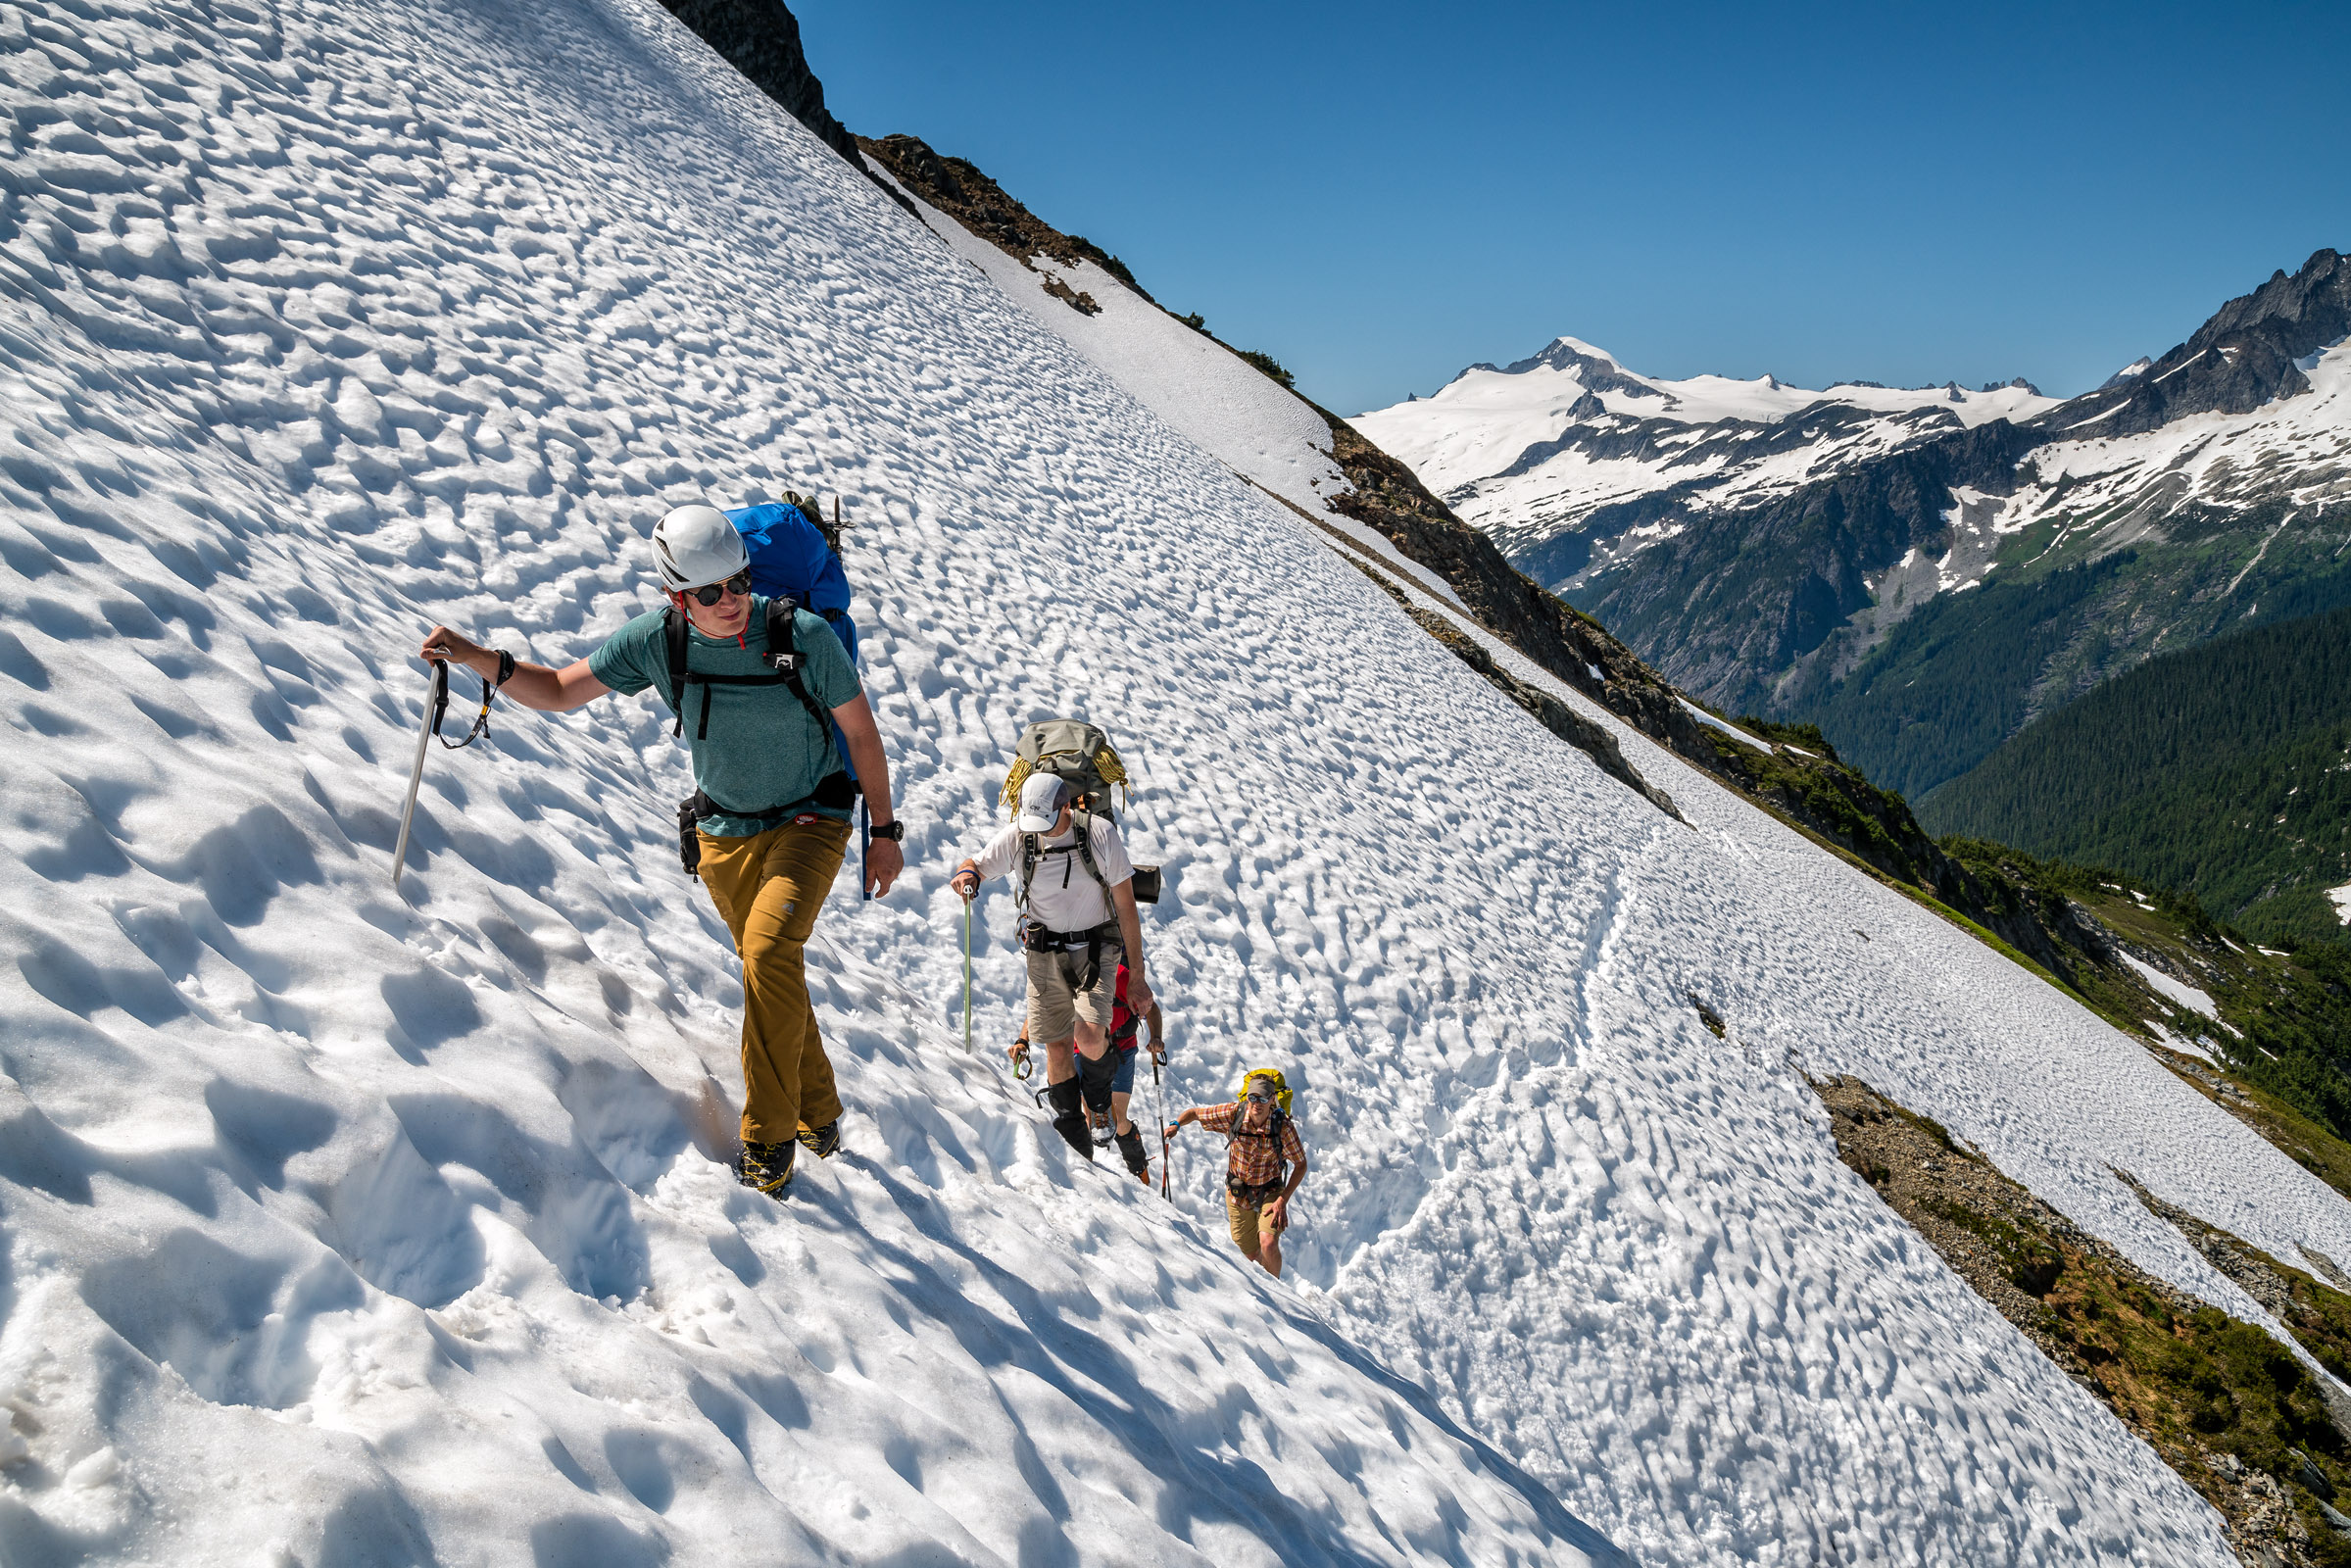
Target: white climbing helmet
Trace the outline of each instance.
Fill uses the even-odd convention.
[[[653,552],[660,578],[667,592],[681,592],[724,581],[746,568],[749,555],[739,532],[720,511],[704,501],[673,508],[657,522],[652,533]]]

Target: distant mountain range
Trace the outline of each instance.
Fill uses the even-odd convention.
[[[1822,477],[1996,419],[2027,418],[2058,405],[2021,380],[1970,393],[1953,384],[1901,390],[1859,381],[1811,392],[1766,376],[1747,381],[1707,375],[1679,381],[1637,375],[1600,348],[1562,336],[1539,354],[1505,367],[1473,365],[1433,397],[1359,416],[1351,422],[1407,464],[1446,502],[1555,589],[1572,590],[1626,564],[1670,535],[1657,527],[1593,528],[1588,519],[1613,507],[1659,497],[1694,513],[1730,512],[1784,497]]]
[[[2028,722],[2159,650],[2188,645],[2226,630],[2351,604],[2351,263],[2327,249],[2223,308],[2188,341],[2063,403],[2017,383],[1978,392],[1839,386],[1816,392],[1706,376],[1677,383],[1635,375],[1605,354],[1568,338],[1507,368],[1472,368],[1433,397],[1357,416],[1354,422],[1501,544],[1517,565],[1603,621],[1669,678],[1730,710],[1817,720],[1847,758],[1903,794],[1919,794],[1970,768]]]

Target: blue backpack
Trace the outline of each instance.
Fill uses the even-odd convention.
[[[823,617],[833,628],[855,666],[858,658],[858,633],[850,613],[851,592],[838,553],[818,523],[820,504],[787,492],[787,500],[729,510],[724,514],[742,535],[749,554],[749,570],[754,591],[771,598],[786,598]]]

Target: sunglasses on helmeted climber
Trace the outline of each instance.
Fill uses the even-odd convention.
[[[680,590],[681,594],[706,608],[716,606],[727,594],[748,595],[751,590],[751,579],[747,570],[717,583],[709,584],[690,590]]]

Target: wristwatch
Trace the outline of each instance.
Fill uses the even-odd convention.
[[[884,840],[903,843],[905,832],[905,819],[895,819],[887,824],[873,825],[869,828],[869,836],[875,840]]]

